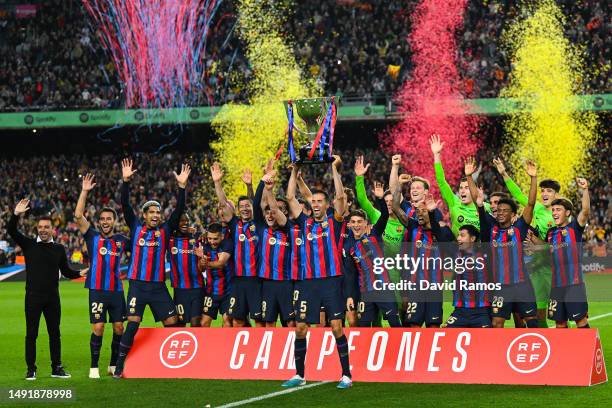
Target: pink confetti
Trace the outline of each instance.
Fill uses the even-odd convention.
[[[412,32],[407,38],[413,52],[412,61],[414,67],[410,78],[396,96],[398,112],[404,115],[403,119],[382,138],[381,143],[384,149],[390,153],[402,153],[403,165],[407,172],[434,181],[433,159],[429,144],[429,137],[433,134],[439,134],[445,144],[442,153],[442,161],[447,180],[452,185],[458,182],[463,172],[463,158],[476,155],[481,143],[480,139],[474,135],[478,129],[482,119],[474,115],[468,115],[461,92],[462,84],[457,67],[457,53],[456,32],[463,26],[463,14],[468,0],[423,0],[417,7],[412,15]]]

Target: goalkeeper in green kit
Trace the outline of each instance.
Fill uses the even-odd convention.
[[[532,281],[536,297],[538,312],[538,320],[541,327],[547,327],[546,318],[546,312],[551,286],[551,271],[550,258],[548,252],[544,251],[536,251],[528,264],[529,270],[529,275]],[[535,226],[539,238],[546,241],[547,231],[554,226],[554,222],[551,209],[551,204],[558,196],[560,189],[560,183],[551,179],[545,179],[539,183],[541,202],[536,203],[534,209],[534,217],[532,222]],[[503,178],[506,186],[514,199],[521,205],[525,206],[527,202],[527,198],[520,188],[510,177],[507,172],[504,164],[501,159],[497,158],[492,161],[497,170]]]
[[[441,161],[441,153],[444,143],[440,141],[439,135],[433,135],[430,139],[430,144],[434,159],[434,166],[436,179],[443,199],[449,209],[451,224],[451,230],[456,237],[461,226],[467,225],[471,225],[480,231],[480,223],[477,208],[472,199],[466,178],[461,180],[459,187],[457,196],[446,180]],[[490,213],[491,210],[490,205],[485,202],[485,210]]]

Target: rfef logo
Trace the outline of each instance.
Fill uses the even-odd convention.
[[[507,350],[507,361],[511,368],[517,372],[525,374],[532,373],[541,369],[547,362],[550,356],[551,350],[549,341],[542,335],[535,333],[528,333],[516,337],[510,344]]]
[[[159,351],[161,363],[166,367],[175,369],[180,368],[190,363],[196,355],[198,348],[198,343],[196,337],[191,333],[187,331],[179,331],[168,336],[162,344]]]

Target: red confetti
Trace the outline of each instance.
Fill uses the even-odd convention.
[[[469,115],[461,93],[462,83],[457,67],[457,30],[463,26],[463,14],[468,0],[423,0],[416,8],[411,17],[413,30],[407,39],[413,52],[412,61],[414,67],[410,78],[396,96],[398,111],[404,118],[381,139],[382,147],[390,153],[402,153],[403,165],[407,172],[434,181],[433,159],[429,144],[429,137],[433,134],[439,134],[445,144],[442,153],[442,161],[447,180],[452,185],[458,183],[463,171],[463,158],[476,155],[481,143],[476,134],[482,119],[474,115]]]

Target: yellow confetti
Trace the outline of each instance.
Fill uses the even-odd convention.
[[[224,183],[226,194],[233,199],[247,192],[240,178],[244,167],[252,170],[254,184],[260,176],[267,160],[274,156],[281,144],[286,143],[287,118],[283,104],[283,100],[320,96],[313,80],[305,79],[302,72],[295,59],[293,52],[292,39],[282,36],[278,29],[283,26],[282,16],[290,12],[286,3],[270,0],[241,0],[238,5],[239,23],[239,34],[246,46],[246,53],[252,74],[247,85],[250,96],[249,105],[226,104],[212,122],[213,129],[220,138],[211,144],[216,157],[225,171]]]
[[[539,179],[552,178],[560,183],[563,195],[568,193],[576,176],[587,174],[589,164],[588,152],[594,145],[596,138],[597,119],[595,113],[579,111],[578,99],[573,96],[584,92],[586,83],[580,49],[570,43],[563,33],[564,16],[553,0],[542,0],[530,5],[524,4],[522,15],[527,18],[516,20],[504,34],[503,40],[510,53],[513,67],[509,84],[501,93],[501,97],[519,99],[526,109],[521,112],[512,112],[504,123],[507,140],[504,146],[504,156],[508,157],[519,183],[525,190],[528,186],[527,176],[522,169],[524,160],[528,158],[535,160],[539,167]]]

